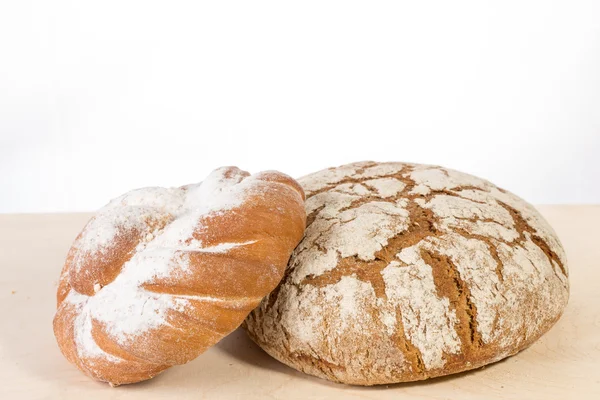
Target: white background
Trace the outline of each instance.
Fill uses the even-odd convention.
[[[200,180],[215,167],[234,164],[250,171],[277,169],[296,177],[330,166],[366,159],[409,161],[439,164],[479,175],[536,203],[600,203],[600,1],[351,2],[304,1],[290,2],[166,1],[0,0],[0,212],[92,211],[126,190],[147,185],[178,185]]]

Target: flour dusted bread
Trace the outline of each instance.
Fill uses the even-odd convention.
[[[305,226],[304,193],[294,180],[278,172],[265,172],[252,175],[233,167],[217,169],[201,183],[173,189],[148,188],[132,191],[112,201],[90,220],[73,244],[60,277],[58,292],[58,307],[54,321],[54,331],[62,353],[84,373],[96,379],[116,385],[149,379],[172,365],[187,363],[239,326],[246,316],[280,281],[290,254],[302,237]]]
[[[553,230],[533,207],[516,196],[476,177],[440,167],[414,164],[361,162],[321,171],[298,180],[306,192],[307,229],[304,238],[293,253],[282,283],[248,317],[244,323],[249,336],[269,354],[286,364],[304,372],[334,381],[362,385],[370,385],[419,380],[476,368],[514,354],[530,345],[556,322],[567,304],[569,291],[567,265],[563,249]]]

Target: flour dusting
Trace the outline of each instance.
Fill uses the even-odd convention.
[[[513,354],[548,329],[562,312],[568,299],[568,282],[565,254],[555,233],[535,208],[516,196],[472,175],[436,166],[401,163],[360,162],[316,172],[298,180],[308,194],[305,206],[310,219],[304,238],[291,256],[286,277],[277,290],[247,318],[247,329],[253,339],[266,351],[284,363],[310,374],[345,383],[376,384],[416,380],[471,369]]]
[[[202,217],[211,214],[216,214],[238,207],[246,199],[248,188],[254,183],[246,178],[248,174],[236,169],[223,168],[213,172],[201,183],[177,189],[147,188],[130,192],[110,202],[86,227],[76,244],[80,254],[96,254],[99,258],[120,232],[126,232],[136,229],[142,231],[147,229],[147,217],[156,214],[167,215],[170,222],[161,229],[156,229],[144,234],[131,259],[124,264],[120,272],[112,282],[102,287],[96,283],[93,296],[86,296],[71,289],[65,301],[78,307],[79,311],[75,321],[75,335],[79,357],[102,357],[117,363],[118,358],[101,350],[91,335],[92,320],[101,323],[108,335],[117,343],[124,344],[144,333],[168,324],[168,316],[171,311],[184,311],[191,299],[198,301],[220,301],[210,297],[173,295],[148,291],[142,287],[157,278],[177,276],[184,280],[189,271],[189,256],[190,252],[223,253],[240,246],[245,246],[256,242],[229,243],[207,246],[192,237],[195,231],[202,228],[198,225]],[[76,265],[80,274],[86,272]]]

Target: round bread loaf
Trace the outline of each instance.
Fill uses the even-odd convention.
[[[92,218],[72,245],[60,278],[58,293],[58,307],[54,320],[54,332],[62,353],[84,373],[96,379],[116,385],[136,382],[150,378],[171,366],[188,362],[239,326],[247,315],[280,281],[291,253],[302,237],[305,225],[304,193],[295,180],[279,172],[267,172],[251,175],[234,167],[217,169],[201,183],[178,188],[146,188],[132,191],[112,201]]]
[[[426,379],[476,368],[514,354],[530,345],[557,321],[567,304],[569,292],[568,274],[564,251],[551,227],[533,207],[518,197],[482,179],[442,167],[414,164],[361,162],[321,171],[298,180],[306,192],[307,229],[303,240],[294,251],[282,282],[246,319],[245,327],[250,337],[269,354],[284,363],[303,372],[334,381],[362,385],[385,384]]]

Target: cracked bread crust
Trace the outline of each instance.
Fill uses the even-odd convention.
[[[284,363],[303,372],[336,382],[361,385],[385,384],[426,379],[480,367],[514,354],[530,345],[556,322],[566,306],[569,294],[568,271],[564,251],[554,231],[533,207],[518,197],[474,176],[435,166],[400,163],[359,162],[317,172],[299,180],[306,193],[307,227],[304,238],[292,255],[282,282],[247,318],[244,325],[250,337],[269,354]]]

